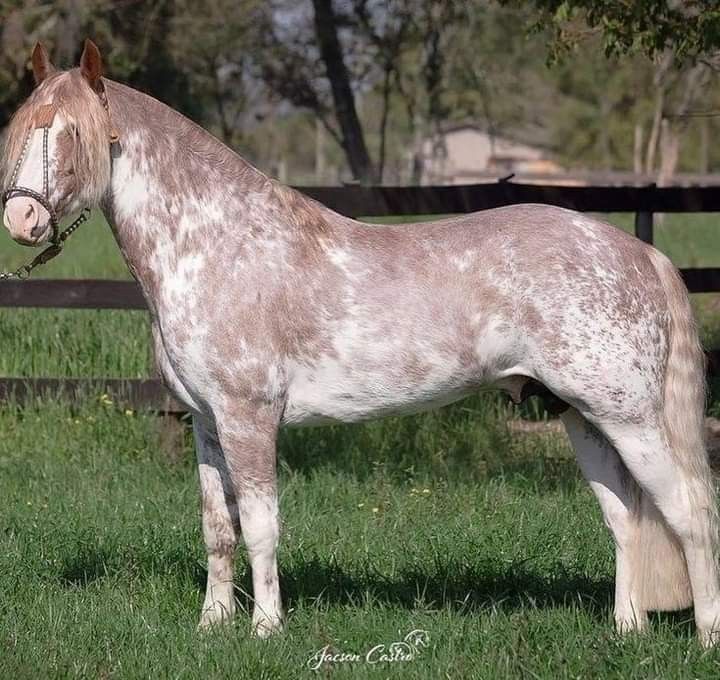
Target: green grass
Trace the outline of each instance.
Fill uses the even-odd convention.
[[[364,653],[376,645],[397,640],[413,629],[427,629],[431,644],[409,663],[345,663],[322,669],[322,676],[373,678],[657,678],[718,677],[720,652],[702,650],[696,642],[690,612],[655,617],[649,635],[620,638],[612,630],[613,555],[611,543],[594,500],[561,439],[511,438],[505,424],[509,413],[502,399],[481,395],[438,412],[358,426],[286,431],[280,442],[281,509],[284,522],[280,561],[283,595],[290,612],[287,632],[265,643],[249,638],[249,617],[241,612],[235,625],[209,635],[195,632],[206,579],[197,482],[189,433],[182,456],[166,456],[155,416],[127,413],[90,395],[73,404],[49,401],[0,410],[0,678],[74,677],[95,678],[300,678],[316,675],[305,667],[310,656],[326,645],[337,651]],[[4,310],[0,312],[0,375],[139,376],[152,372],[146,315],[138,312]],[[69,243],[65,253],[41,272],[43,277],[119,277],[128,275],[106,227],[99,220],[82,228]],[[714,215],[686,225],[671,216],[658,230],[658,241],[680,266],[720,265],[720,239],[714,238]],[[11,245],[0,229],[0,266],[18,266],[32,253]],[[720,336],[713,298],[698,303],[706,339]],[[250,587],[243,550],[238,551],[238,600],[247,610]],[[524,410],[535,418],[544,416],[535,402]]]
[[[87,278],[128,279],[130,275],[115,242],[110,229],[100,213],[94,211],[90,220],[79,228],[67,241],[63,253],[46,265],[34,271],[33,278]],[[4,269],[15,269],[33,258],[38,253],[38,249],[17,245],[3,226],[0,230],[0,267]],[[61,226],[70,221],[66,219]]]
[[[248,615],[241,613],[235,626],[212,634],[195,633],[205,576],[196,475],[189,446],[179,463],[170,463],[160,451],[157,421],[148,415],[128,415],[104,404],[88,402],[73,407],[49,403],[1,412],[0,483],[0,677],[156,678],[179,677],[301,678],[312,675],[306,661],[326,644],[337,650],[361,653],[419,628],[429,632],[430,646],[411,662],[372,666],[366,663],[338,664],[331,674],[338,677],[469,678],[564,677],[645,678],[716,677],[720,670],[720,653],[702,651],[694,639],[689,612],[655,618],[649,635],[622,639],[611,631],[612,548],[594,501],[561,442],[510,440],[503,426],[505,413],[494,397],[478,397],[443,412],[353,427],[284,432],[280,446],[283,531],[280,561],[284,599],[291,612],[287,632],[267,643],[248,638]],[[239,551],[237,597],[248,608],[246,561]]]

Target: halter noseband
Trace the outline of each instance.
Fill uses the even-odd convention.
[[[26,196],[33,199],[45,208],[49,216],[49,222],[52,228],[52,235],[49,241],[54,245],[60,244],[59,224],[56,212],[49,199],[49,169],[48,146],[49,130],[52,125],[57,109],[53,103],[38,107],[34,117],[34,127],[29,130],[24,141],[21,151],[11,176],[9,187],[2,195],[2,202],[3,208],[10,199],[19,196]],[[24,162],[32,135],[37,129],[43,129],[43,193],[38,192],[32,189],[15,184],[18,175],[23,162]]]

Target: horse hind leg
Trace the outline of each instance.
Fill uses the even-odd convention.
[[[641,579],[635,575],[644,570],[636,541],[640,530],[641,491],[628,472],[614,448],[600,432],[583,418],[576,409],[569,409],[561,415],[566,431],[575,451],[579,466],[600,504],[604,521],[612,536],[615,546],[615,592],[614,617],[617,630],[622,633],[644,629],[647,623],[647,602]]]
[[[657,361],[664,363],[664,375],[643,402],[628,410],[628,405],[613,417],[600,415],[596,424],[614,445],[631,475],[661,514],[663,522],[677,539],[684,555],[686,572],[675,570],[677,579],[673,591],[679,597],[690,583],[697,627],[701,642],[708,646],[720,641],[720,586],[717,562],[718,532],[717,499],[704,443],[704,358],[687,293],[679,274],[667,258],[656,251],[648,251],[665,294],[668,324],[666,333],[667,353],[657,354]],[[648,553],[647,563],[662,565],[663,555]],[[647,408],[641,421],[637,417],[641,404]],[[660,599],[659,585],[652,583],[652,589]]]
[[[628,470],[635,479],[650,503],[659,510],[660,518],[653,518],[651,525],[659,537],[665,528],[670,528],[664,550],[659,550],[651,538],[641,533],[643,544],[638,546],[641,568],[637,575],[647,609],[677,609],[694,604],[696,625],[702,643],[707,646],[717,642],[720,631],[720,589],[716,560],[717,529],[715,493],[711,482],[709,468],[689,465],[671,449],[661,428],[613,422],[599,426],[615,446]],[[684,561],[676,560],[676,546],[680,546]]]

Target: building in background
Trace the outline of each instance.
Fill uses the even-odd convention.
[[[527,144],[502,136],[495,135],[475,124],[462,124],[444,128],[438,135],[424,141],[422,155],[423,165],[422,184],[465,184],[485,181],[515,173],[517,177],[525,176],[530,179],[534,176],[562,175],[565,170],[552,158],[552,154],[545,148]]]

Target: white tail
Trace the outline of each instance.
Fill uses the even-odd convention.
[[[633,566],[633,591],[640,609],[647,611],[664,611],[682,609],[692,606],[693,602],[689,577],[684,555],[679,542],[664,521],[659,511],[646,494],[638,488],[637,523],[635,527],[635,539],[631,544],[631,562]]]
[[[687,292],[678,272],[666,257],[653,249],[649,255],[656,269],[666,296],[669,315],[669,348],[665,373],[663,416],[664,429],[669,448],[680,467],[695,484],[696,497],[692,499],[693,509],[692,522],[708,523],[714,552],[717,545],[717,509],[711,474],[704,442],[705,362]],[[686,561],[680,544],[649,497],[638,488],[637,521],[637,537],[633,544],[633,562],[636,566],[634,589],[644,610],[670,610],[688,607],[693,603]]]

